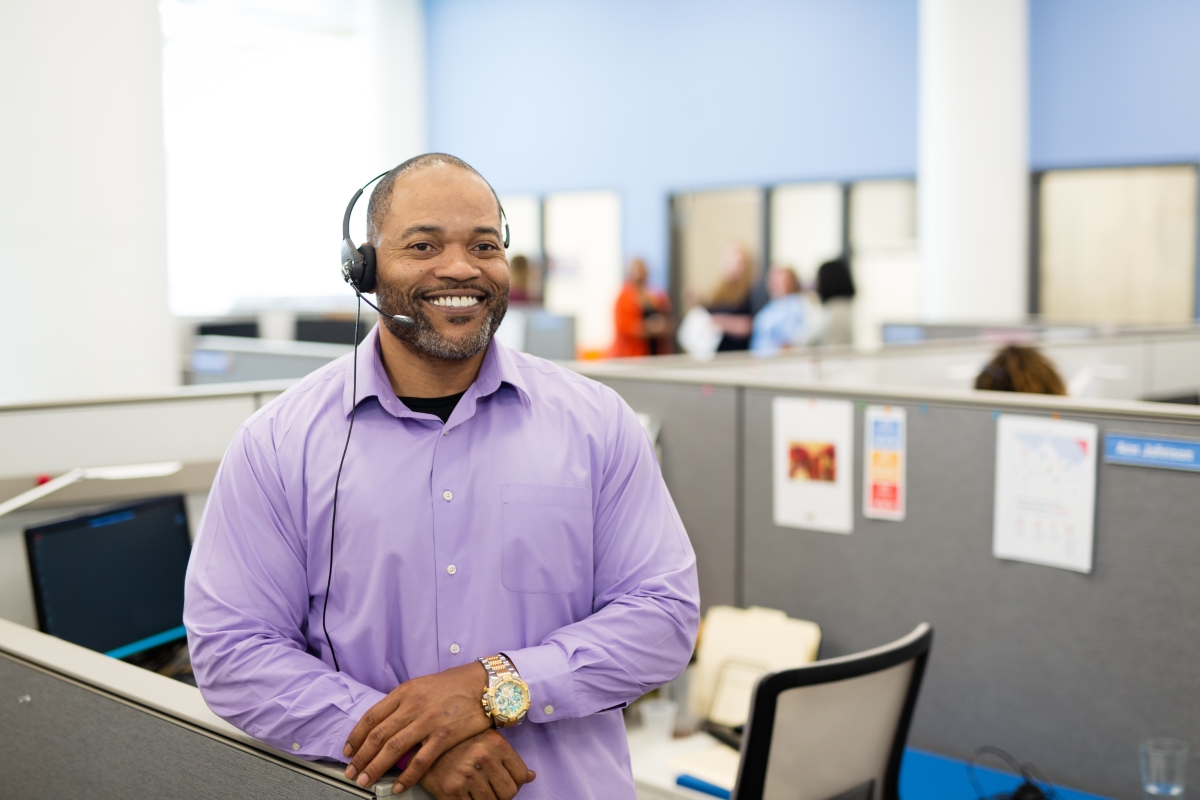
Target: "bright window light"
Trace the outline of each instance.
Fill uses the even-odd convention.
[[[357,4],[351,0],[161,0],[160,8],[165,38],[163,76],[168,187],[168,271],[171,310],[180,316],[206,316],[273,309],[316,310],[341,307],[350,296],[338,272],[337,248],[342,211],[352,192],[381,170],[379,140],[371,123],[366,49],[356,26]],[[353,235],[362,237],[361,208]]]

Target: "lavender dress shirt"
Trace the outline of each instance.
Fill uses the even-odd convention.
[[[433,415],[412,412],[396,398],[379,358],[377,326],[358,348],[358,414],[341,479],[328,628],[342,671],[336,673],[322,630],[334,481],[352,408],[350,355],[308,376],[250,418],[235,435],[215,479],[189,564],[184,615],[193,667],[204,697],[214,712],[255,737],[296,756],[346,761],[341,750],[360,716],[398,684],[500,652],[508,655],[530,687],[532,706],[524,724],[502,731],[538,778],[520,791],[521,798],[635,798],[620,707],[680,674],[692,652],[700,615],[694,553],[663,480],[649,442],[631,409],[609,388],[552,364],[491,342],[479,373],[445,425]]]

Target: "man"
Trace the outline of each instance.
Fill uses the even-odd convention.
[[[418,747],[396,781],[396,792],[419,783],[437,798],[470,798],[634,798],[620,707],[680,673],[691,654],[699,619],[694,555],[635,415],[612,390],[545,361],[507,350],[492,338],[507,308],[508,272],[498,198],[479,174],[457,158],[433,153],[403,163],[378,183],[368,207],[368,236],[377,253],[378,301],[385,314],[357,351],[357,367],[346,357],[310,375],[247,421],[238,431],[218,472],[187,573],[185,617],[195,674],[209,707],[250,734],[300,757],[349,760],[346,775],[366,787]],[[401,328],[389,316],[407,314],[417,324]],[[520,722],[497,731],[495,722]]]
[[[754,354],[764,356],[775,355],[785,349],[806,344],[809,332],[806,324],[809,310],[796,275],[790,267],[776,265],[770,269],[767,276],[767,285],[771,300],[754,317],[750,349]]]
[[[667,354],[671,352],[671,337],[673,326],[671,316],[671,304],[665,292],[648,287],[648,270],[642,258],[634,258],[630,263],[626,281],[616,300],[614,308],[614,341],[609,354],[613,357],[629,357]]]

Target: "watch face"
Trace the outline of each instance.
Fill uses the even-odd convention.
[[[516,719],[528,709],[529,702],[527,689],[523,682],[507,678],[496,685],[493,692],[495,713],[499,716],[508,719]]]

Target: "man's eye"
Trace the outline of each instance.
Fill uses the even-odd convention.
[[[479,249],[494,250],[498,249],[494,244],[488,243],[482,243],[476,247]]]
[[[413,248],[421,252],[427,252],[433,250],[432,246],[428,243],[421,242],[413,245]]]

